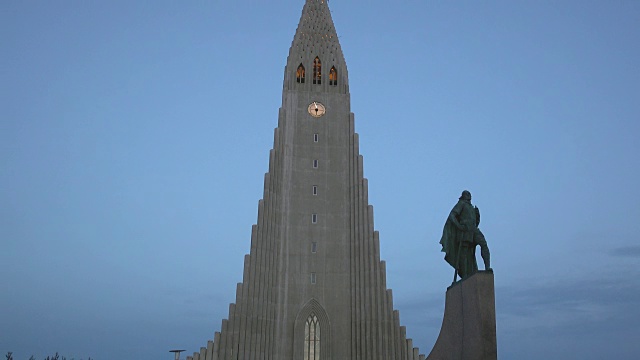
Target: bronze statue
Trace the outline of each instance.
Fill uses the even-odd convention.
[[[490,265],[490,253],[484,236],[478,227],[480,220],[480,216],[479,209],[471,204],[471,195],[469,191],[465,190],[461,195],[458,202],[451,211],[446,221],[440,243],[442,246],[442,252],[445,252],[445,260],[455,269],[454,278],[454,283],[459,275],[463,280],[478,271],[478,268],[475,255],[475,247],[479,245],[486,270],[491,270]]]

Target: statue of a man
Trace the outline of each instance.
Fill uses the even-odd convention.
[[[450,265],[456,269],[456,272],[463,280],[478,271],[478,268],[475,256],[475,246],[481,245],[481,252],[485,265],[486,270],[490,270],[489,250],[483,234],[478,228],[480,217],[479,209],[471,204],[471,195],[469,191],[465,190],[461,195],[458,202],[451,211],[446,221],[440,243],[442,246],[442,252],[445,252],[445,259]]]

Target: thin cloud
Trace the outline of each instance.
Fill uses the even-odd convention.
[[[497,301],[502,307],[502,313],[520,316],[540,316],[540,311],[547,312],[557,310],[567,313],[580,313],[580,319],[585,319],[583,312],[594,314],[595,309],[605,308],[615,312],[621,309],[629,307],[633,308],[640,300],[640,282],[631,274],[625,274],[630,277],[597,277],[592,274],[582,279],[561,279],[538,285],[526,284],[519,284],[497,289]]]
[[[580,279],[551,279],[548,283],[536,284],[521,283],[496,289],[496,307],[499,344],[502,339],[504,353],[516,355],[524,350],[528,351],[530,359],[544,357],[548,359],[561,359],[571,353],[573,358],[590,358],[590,352],[602,353],[598,346],[606,348],[613,354],[612,358],[629,358],[627,354],[640,353],[640,345],[634,341],[622,341],[628,338],[640,338],[640,330],[637,325],[640,321],[640,311],[637,306],[640,301],[640,281],[637,273],[624,273],[624,276],[606,275],[593,272]],[[516,342],[519,346],[504,345]]]
[[[610,251],[610,255],[616,257],[636,257],[640,258],[640,246],[627,246],[625,247],[621,247],[614,249]]]

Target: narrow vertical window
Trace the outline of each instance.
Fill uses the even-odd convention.
[[[319,57],[314,58],[313,77],[313,84],[321,84],[321,68],[322,66]]]
[[[317,242],[312,242],[311,247],[311,251],[312,253],[316,253],[317,251]]]
[[[310,276],[311,282],[312,284],[316,284],[316,273],[311,273],[311,278]]]
[[[304,83],[305,81],[305,69],[303,65],[301,64],[300,64],[296,72],[296,77],[297,83]]]
[[[308,318],[305,324],[305,339],[304,360],[320,360],[320,325],[318,319],[316,315],[312,313]]]
[[[337,86],[338,82],[337,73],[337,69],[336,71],[335,67],[332,67],[329,74],[329,85],[333,86]]]
[[[317,195],[318,195],[318,186],[315,186],[315,184],[312,188],[312,192],[314,196]]]
[[[313,160],[313,168],[318,168],[318,160],[316,159],[317,160]]]
[[[317,214],[312,214],[312,223],[315,224],[317,223]]]
[[[319,140],[319,134],[315,133],[317,134],[314,134],[314,142],[316,142],[316,144]]]

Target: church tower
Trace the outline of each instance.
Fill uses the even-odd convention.
[[[391,290],[387,289],[385,263],[380,260],[378,232],[374,230],[372,207],[368,203],[367,180],[363,178],[363,157],[359,155],[358,136],[354,130],[354,116],[351,112],[347,67],[326,0],[306,0],[285,66],[282,103],[269,160],[269,170],[265,176],[263,199],[259,201],[257,224],[252,227],[250,254],[245,255],[243,281],[237,285],[235,303],[230,305],[228,319],[222,321],[221,329],[209,343],[190,358],[198,360],[395,360],[418,360],[424,358],[406,337],[405,328],[400,325],[398,312],[393,310]]]

